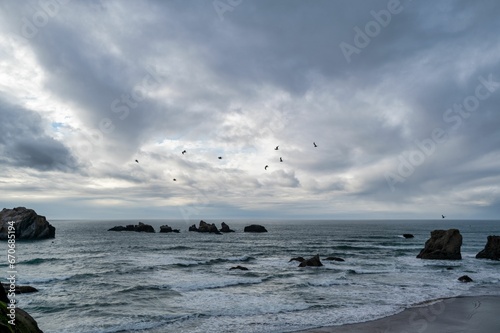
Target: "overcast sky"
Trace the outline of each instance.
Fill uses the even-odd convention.
[[[11,1],[0,3],[0,208],[26,206],[49,218],[162,218],[169,219],[260,218],[329,218],[334,219],[441,218],[499,219],[500,207],[500,3],[496,1],[329,1],[267,0],[167,1]]]

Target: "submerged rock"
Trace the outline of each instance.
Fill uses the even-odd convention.
[[[108,231],[131,231],[140,232],[155,233],[155,232],[154,228],[150,225],[139,222],[138,225],[128,225],[124,227],[125,226],[116,226],[112,228],[108,229]]]
[[[260,225],[253,224],[248,226],[247,225],[244,229],[244,232],[254,232],[258,233],[267,232],[266,228],[264,226]]]
[[[326,260],[333,261],[344,262],[345,260],[343,258],[331,256],[324,259]]]
[[[417,256],[417,258],[439,260],[458,260],[462,259],[460,251],[462,243],[462,237],[458,229],[450,229],[448,230],[435,230],[431,232],[431,238],[427,240],[424,247]]]
[[[323,265],[320,260],[319,254],[318,254],[313,257],[309,259],[305,260],[299,264],[299,267],[304,267],[309,266],[318,267],[323,266]]]
[[[479,252],[476,256],[476,258],[485,259],[500,260],[500,236],[488,236],[487,239],[487,244],[486,244],[484,249]]]
[[[230,268],[230,270],[234,270],[235,269],[247,271],[249,270],[248,268],[243,266],[237,265],[238,266],[234,266]]]
[[[22,239],[42,239],[55,238],[55,228],[46,220],[45,216],[38,215],[34,210],[23,207],[19,207],[12,209],[8,209],[4,208],[0,213],[0,240],[8,240],[9,222],[14,221],[15,237],[17,240]]]
[[[457,279],[461,282],[467,283],[469,282],[473,282],[473,281],[469,276],[465,275],[460,277]]]

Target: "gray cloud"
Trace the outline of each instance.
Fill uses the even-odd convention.
[[[1,163],[11,165],[17,167],[26,167],[44,171],[56,170],[68,172],[74,172],[78,170],[78,165],[71,153],[62,143],[47,135],[44,128],[44,121],[38,113],[8,104],[3,101],[0,101],[0,134]]]

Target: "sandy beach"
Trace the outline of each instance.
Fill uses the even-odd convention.
[[[478,297],[462,297],[445,299],[434,302],[428,304],[407,309],[398,314],[372,321],[360,323],[320,328],[297,332],[296,333],[372,333],[378,332],[391,333],[442,333],[446,332],[455,333],[459,332],[468,333],[495,333],[500,332],[500,296],[480,296]]]

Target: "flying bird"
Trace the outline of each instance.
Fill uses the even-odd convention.
[[[317,147],[317,145],[314,141],[313,143],[314,147]]]
[[[176,178],[173,178],[173,181],[176,181]]]
[[[185,150],[183,150],[182,152],[183,156],[187,151]]]
[[[443,220],[445,217],[443,214],[442,216]]]
[[[279,146],[277,146],[276,145],[275,150],[278,150],[279,148]]]
[[[280,156],[280,162],[283,162],[282,158]]]
[[[138,163],[140,162],[136,159],[135,162]]]
[[[265,167],[265,170],[267,170],[268,166],[267,164]]]
[[[218,159],[222,159],[221,155],[220,157],[219,155]]]

